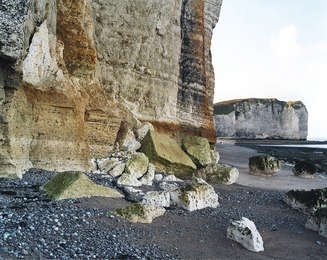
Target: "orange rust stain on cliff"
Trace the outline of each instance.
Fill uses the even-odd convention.
[[[204,101],[203,99],[202,113],[205,118],[204,122],[200,128],[203,129],[208,129],[205,131],[208,139],[214,139],[214,143],[215,142],[216,134],[214,129],[213,118],[213,113],[209,106],[208,93],[207,94],[209,86],[210,87],[208,84],[208,78],[211,75],[207,75],[206,60],[206,47],[210,47],[205,45],[205,41],[206,37],[205,33],[205,5],[204,0],[199,0],[198,3],[198,7],[195,9],[197,13],[197,15],[200,19],[199,27],[200,27],[202,39],[202,48],[201,52],[202,58],[201,60],[202,64],[202,73],[204,87],[203,90],[203,95]]]
[[[64,43],[64,59],[69,73],[75,76],[83,76],[92,74],[94,72],[96,64],[96,49],[92,37],[88,37],[93,34],[93,27],[91,13],[91,6],[84,0],[58,0],[57,5],[57,32],[56,32],[58,39]]]
[[[178,141],[180,142],[183,137],[184,136],[188,135],[195,136],[199,136],[207,138],[212,145],[216,142],[216,137],[215,133],[213,134],[211,130],[207,128],[203,127],[199,127],[199,128],[187,125],[178,124],[169,122],[159,121],[152,121],[142,120],[142,122],[149,122],[153,125],[155,130],[160,133],[165,134],[172,137]]]

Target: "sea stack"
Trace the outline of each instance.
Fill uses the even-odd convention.
[[[233,100],[216,103],[214,106],[214,120],[217,137],[228,137],[244,139],[278,139],[301,140],[306,140],[308,133],[308,113],[306,107],[301,101],[291,102],[287,102],[274,99],[260,99],[253,98],[249,99],[243,99]]]

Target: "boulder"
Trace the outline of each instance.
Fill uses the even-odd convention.
[[[126,186],[122,187],[122,188],[125,195],[125,199],[129,201],[136,202],[140,202],[143,198],[145,195],[145,193],[140,189],[136,189],[133,187],[127,186]]]
[[[204,167],[212,162],[211,156],[211,152],[209,143],[207,139],[202,137],[196,136],[185,136],[183,139],[183,148],[184,150],[190,157],[197,166],[198,167]]]
[[[155,174],[154,179],[154,181],[158,182],[162,181],[164,176],[162,175],[164,174]]]
[[[317,210],[315,214],[310,216],[307,221],[305,225],[306,228],[315,231],[317,231],[319,235],[323,236],[323,237],[327,238],[327,208],[324,208]]]
[[[105,158],[107,159],[102,159],[98,160],[98,168],[101,173],[107,173],[111,170],[117,165],[120,164],[119,160],[115,158]]]
[[[305,213],[314,214],[318,209],[327,207],[327,188],[322,188],[324,189],[315,189],[307,191],[305,190],[292,190],[287,192],[284,197],[284,202],[286,203],[293,208],[296,209]]]
[[[112,169],[107,173],[110,175],[115,178],[121,176],[123,173],[125,169],[125,165],[127,164],[121,162],[119,163],[112,168],[114,169]]]
[[[280,160],[277,159],[271,156],[265,155],[259,155],[261,156],[256,156],[249,158],[249,169],[251,174],[256,175],[270,176],[276,173],[280,170],[282,165]]]
[[[220,159],[220,157],[219,152],[215,151],[216,150],[212,150],[210,151],[211,157],[211,163],[214,164],[216,163],[217,165]]]
[[[216,208],[219,206],[218,197],[213,187],[200,178],[193,178],[192,183],[180,188],[175,190],[170,193],[171,199],[172,204],[176,205],[185,209],[191,211],[202,209],[208,207]]]
[[[146,173],[148,168],[149,160],[145,154],[141,153],[134,153],[131,158],[127,161],[125,169],[126,173],[128,173],[136,178],[140,178]]]
[[[227,165],[221,164],[212,164],[208,165],[204,168],[197,170],[195,174],[196,176],[201,178],[210,183],[219,184],[224,184],[228,185],[232,184],[236,182],[239,176],[239,171],[235,168]]]
[[[243,216],[241,220],[235,220],[231,222],[227,230],[227,238],[228,238],[237,242],[247,249],[253,252],[259,252],[264,251],[263,242],[263,240],[254,223],[250,220],[244,217]]]
[[[174,182],[162,182],[159,184],[159,188],[165,191],[166,191],[170,192],[175,190],[179,188],[179,187],[178,183]]]
[[[300,161],[301,162],[297,162],[292,170],[293,174],[298,177],[307,178],[314,178],[317,171],[316,166],[310,162]]]
[[[154,219],[163,215],[164,215],[165,211],[167,211],[163,208],[150,205],[146,205],[138,203],[136,203],[124,208],[118,209],[112,212],[114,214],[127,220],[133,223],[152,223],[153,219]]]
[[[149,163],[147,173],[140,179],[140,183],[141,181],[142,185],[146,185],[151,186],[153,185],[153,181],[155,176],[155,166],[151,163]]]
[[[153,163],[158,171],[163,172],[167,174],[174,174],[178,177],[184,179],[191,178],[192,174],[196,169],[196,166],[185,152],[181,148],[176,141],[166,135],[155,132],[150,130],[145,137],[142,142],[141,151],[145,153],[149,158],[150,162]]]
[[[124,173],[118,178],[117,182],[117,186],[119,187],[128,186],[132,186],[137,187],[142,186],[142,183],[133,175],[128,173]]]
[[[162,180],[162,181],[169,182],[182,182],[184,181],[178,178],[177,179],[175,175],[166,175],[168,176],[164,176]]]
[[[62,173],[58,173],[49,181],[43,186],[43,189],[48,196],[55,200],[70,199],[77,198],[98,196],[105,197],[116,198],[120,198],[124,196],[114,189],[94,184],[85,174],[78,172],[64,172]]]
[[[154,131],[154,128],[152,124],[148,122],[146,122],[142,124],[141,127],[136,130],[136,134],[138,141],[140,141],[141,142],[150,130],[153,131]]]
[[[94,158],[93,157],[90,161],[90,166],[89,171],[93,173],[100,173],[99,169],[98,168],[97,160]]]
[[[131,151],[133,152],[138,150],[141,146],[140,142],[137,141],[133,132],[127,125],[125,122],[123,122],[117,135],[117,137],[116,141],[119,145],[119,149],[122,151]]]
[[[141,202],[142,204],[155,206],[158,207],[163,207],[165,208],[170,207],[170,193],[166,191],[150,191],[146,193]]]

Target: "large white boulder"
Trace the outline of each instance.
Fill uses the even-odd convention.
[[[237,242],[247,249],[253,252],[259,252],[264,251],[263,242],[263,240],[254,223],[254,222],[244,217],[243,216],[241,220],[236,220],[232,221],[227,230],[227,238],[228,238]]]
[[[213,187],[200,178],[193,178],[192,183],[180,188],[170,192],[171,196],[171,203],[190,211],[199,210],[208,207],[216,208],[219,206],[218,197]]]
[[[155,206],[158,207],[163,207],[165,208],[170,207],[170,193],[165,191],[151,191],[146,193],[141,202],[142,204]]]

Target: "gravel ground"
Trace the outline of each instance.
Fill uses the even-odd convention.
[[[125,206],[130,203],[122,199],[96,198],[68,200],[56,202],[49,200],[39,189],[54,173],[34,169],[25,174],[23,180],[0,180],[0,259],[143,259],[248,259],[327,259],[327,241],[316,234],[303,228],[307,216],[291,209],[282,202],[283,192],[267,190],[236,185],[216,185],[215,189],[218,194],[221,206],[216,209],[209,208],[193,212],[189,212],[176,208],[169,209],[164,216],[157,219],[151,224],[131,224],[110,214],[110,210]],[[265,242],[265,251],[261,253],[253,253],[246,250],[236,243],[226,238],[226,230],[231,219],[238,219],[244,216],[254,221]],[[99,184],[111,186],[110,179],[93,175],[92,179]]]
[[[25,174],[23,180],[12,180],[4,179],[0,180],[0,259],[6,259],[10,256],[16,258],[75,259],[156,259],[175,258],[171,254],[160,249],[160,245],[152,244],[139,246],[135,238],[143,235],[138,229],[122,224],[107,229],[103,227],[102,222],[98,220],[102,218],[111,219],[117,223],[122,222],[110,214],[109,210],[93,208],[81,207],[82,199],[58,201],[51,201],[39,190],[40,186],[50,179],[53,173],[34,169]],[[92,180],[106,186],[111,186],[108,178],[97,177]],[[120,204],[124,204],[123,200]]]

